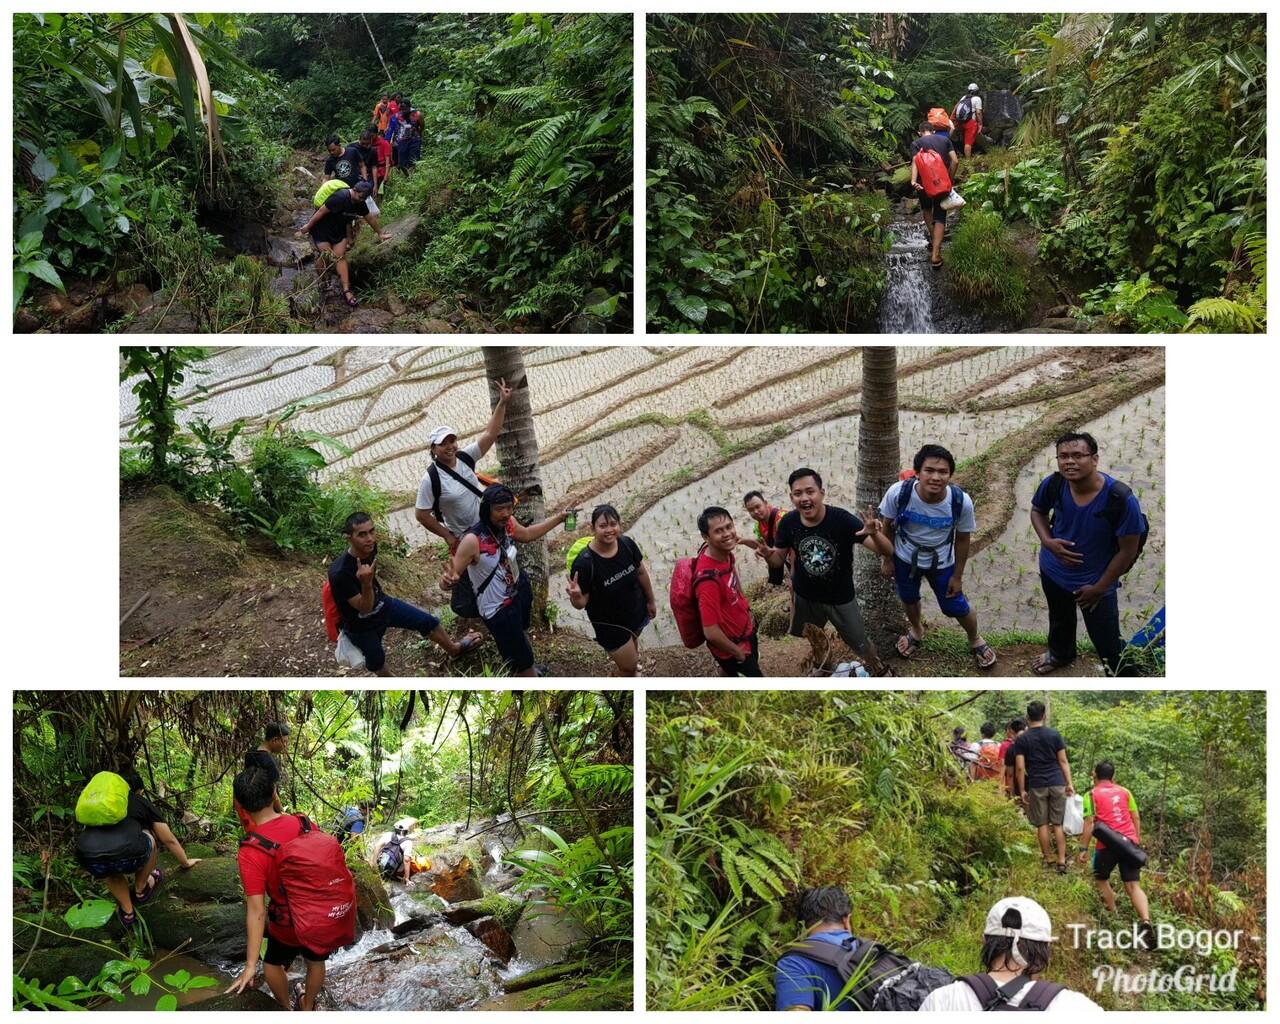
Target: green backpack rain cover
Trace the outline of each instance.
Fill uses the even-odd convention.
[[[566,561],[566,575],[572,575],[572,567],[579,554],[584,550],[593,538],[589,535],[574,540],[567,552]]]
[[[93,777],[78,798],[75,810],[76,820],[81,824],[89,826],[105,826],[117,824],[125,818],[127,813],[129,790],[127,782],[120,775],[104,770]]]
[[[336,191],[350,187],[345,181],[339,178],[335,178],[320,185],[313,199],[313,207],[319,209]]]

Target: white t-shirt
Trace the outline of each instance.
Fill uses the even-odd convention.
[[[928,504],[920,498],[917,486],[913,484],[909,501],[905,511],[906,521],[896,525],[894,544],[896,557],[910,564],[917,546],[936,547],[938,562],[936,568],[943,569],[955,563],[953,545],[947,543],[952,527],[951,494],[949,489],[940,503]],[[965,492],[960,518],[956,526],[956,533],[973,533],[976,529],[976,519],[972,499]],[[887,521],[894,522],[897,515],[898,493],[901,483],[895,483],[885,494],[878,511]],[[927,570],[932,567],[929,554],[921,557],[921,566]]]
[[[982,101],[980,96],[975,94],[970,97],[971,106],[975,116],[983,109]]]
[[[919,1008],[920,1012],[931,1011],[982,1011],[982,1004],[969,985],[960,980],[952,984],[936,989],[928,995]],[[1081,993],[1064,989],[1049,1004],[1046,1010],[1055,1012],[1082,1013],[1105,1012],[1100,1006]],[[1032,989],[1032,985],[1026,985],[1009,1000],[1016,1007]]]
[[[436,466],[442,492],[439,497],[440,517],[447,529],[459,537],[479,520],[479,497],[454,478],[442,466]],[[477,463],[482,456],[479,443],[474,442],[459,449],[459,457],[451,471],[469,481],[478,491],[483,492],[484,488],[474,473],[461,458],[464,453]],[[417,510],[432,510],[434,497],[430,475],[427,471],[420,482],[416,504]]]

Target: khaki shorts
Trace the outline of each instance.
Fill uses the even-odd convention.
[[[1030,823],[1037,827],[1047,825],[1060,826],[1064,823],[1066,799],[1066,786],[1053,786],[1045,788],[1028,790],[1029,802],[1027,808],[1027,816]]]

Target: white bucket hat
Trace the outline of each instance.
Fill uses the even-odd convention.
[[[997,902],[988,913],[984,927],[984,936],[1008,936],[1012,938],[1011,956],[1018,966],[1026,966],[1026,961],[1018,947],[1018,939],[1042,942],[1053,942],[1050,918],[1044,908],[1034,900],[1024,897],[1008,897]]]

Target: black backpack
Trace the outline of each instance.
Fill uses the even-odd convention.
[[[378,860],[379,869],[385,875],[394,875],[400,871],[404,863],[404,852],[401,844],[408,840],[409,836],[393,835],[388,841],[379,855]]]
[[[1113,478],[1107,494],[1103,509],[1098,515],[1106,520],[1113,532],[1118,529],[1126,514],[1128,498],[1132,495],[1132,489],[1126,484]],[[1048,479],[1044,495],[1049,507],[1049,522],[1052,527],[1055,510],[1061,508],[1064,494],[1067,489],[1066,481],[1060,472],[1055,471]],[[1141,530],[1138,536],[1138,544],[1134,559],[1125,570],[1126,573],[1142,554],[1150,531],[1148,516],[1140,511]]]
[[[1018,976],[1002,986],[997,986],[986,972],[960,977],[960,981],[968,985],[981,1002],[983,1011],[1045,1011],[1060,992],[1064,991],[1064,986],[1057,983],[1035,980],[1024,974]],[[1008,1000],[1028,985],[1032,987],[1025,997],[1016,1005],[1012,1005]]]
[[[859,979],[847,996],[861,1010],[916,1010],[931,991],[954,982],[954,977],[946,970],[926,966],[890,950],[882,944],[869,941],[861,942],[851,937],[838,945],[818,939],[805,940],[790,947],[790,951],[835,969],[846,987],[852,978]]]
[[[126,817],[118,823],[106,826],[91,826],[84,828],[77,840],[75,854],[76,860],[83,866],[93,863],[109,863],[141,855],[148,850],[142,827],[135,818]]]
[[[963,123],[969,121],[973,116],[973,110],[970,96],[966,94],[957,104],[954,112],[955,116],[954,120],[958,123]]]
[[[428,470],[434,496],[431,511],[435,519],[443,525],[440,512],[441,484],[440,473],[441,469],[471,492],[478,498],[482,497],[483,491],[463,477],[447,467],[443,467],[433,460]],[[466,452],[458,451],[457,458],[475,473],[475,462]]]
[[[936,572],[940,557],[938,553],[941,548],[950,547],[954,557],[954,547],[958,523],[963,511],[965,492],[958,484],[948,484],[950,497],[951,525],[950,533],[944,544],[934,547],[927,547],[908,541],[914,547],[911,564],[911,579],[917,579],[923,576],[931,579]],[[913,476],[900,482],[896,496],[895,532],[900,532],[906,519],[906,514],[917,478]],[[922,552],[931,555],[932,566],[928,569],[922,569],[920,565],[920,556]]]

